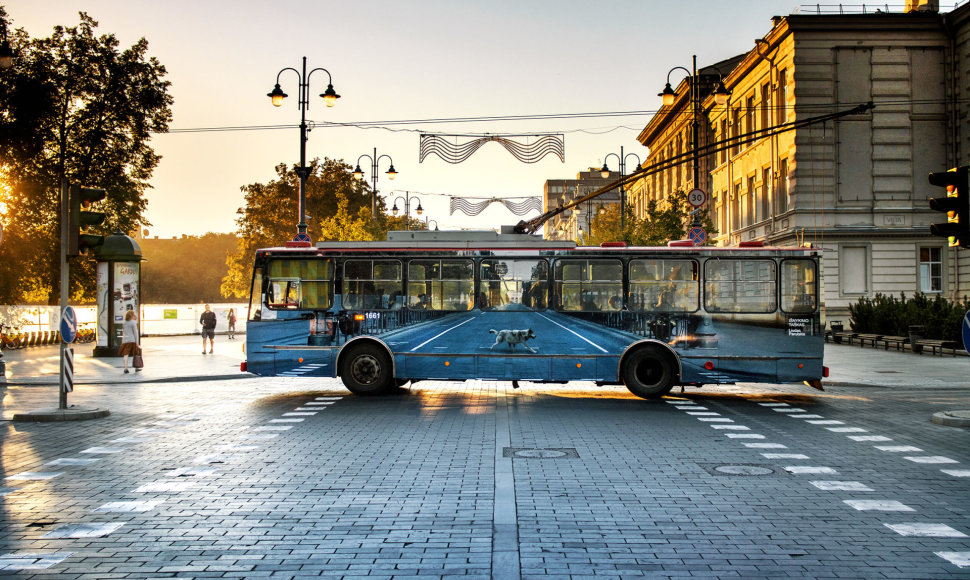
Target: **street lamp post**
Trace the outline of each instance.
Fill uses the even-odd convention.
[[[625,175],[625,165],[627,157],[632,156],[637,160],[637,168],[639,169],[641,162],[640,158],[634,153],[624,154],[624,148],[621,146],[619,154],[613,153],[608,153],[604,158],[604,163],[601,172],[601,176],[605,179],[609,177],[610,171],[607,164],[607,160],[611,156],[617,157],[619,166],[619,171],[621,180]],[[625,227],[625,188],[621,181],[620,190],[620,218],[621,234]]]
[[[666,84],[662,92],[657,95],[663,98],[663,105],[669,107],[675,102],[676,93],[672,88],[670,82],[670,74],[677,70],[681,70],[687,73],[692,109],[692,140],[693,188],[700,189],[699,146],[699,133],[701,90],[697,72],[697,57],[693,54],[692,61],[692,71],[682,67],[675,67],[668,71]],[[720,79],[712,90],[717,106],[725,105],[730,94],[724,86]]]
[[[363,179],[364,173],[360,166],[360,160],[364,158],[370,159],[372,163],[372,206],[372,219],[376,219],[376,202],[378,174],[378,168],[380,159],[385,158],[389,160],[390,167],[386,173],[390,180],[394,180],[397,173],[394,167],[392,158],[386,154],[378,156],[376,148],[374,148],[373,155],[364,154],[359,157],[353,173],[357,179]]]
[[[398,196],[394,201],[391,209],[392,215],[397,216],[399,210],[397,206],[397,200],[403,200],[404,204],[404,211],[406,230],[409,230],[409,221],[410,205],[411,201],[416,200],[418,202],[416,210],[416,214],[420,216],[423,212],[420,199],[416,196],[409,196],[409,192],[405,192],[404,196]]]
[[[326,91],[320,95],[327,107],[333,107],[340,96],[334,90],[330,73],[325,69],[319,67],[307,72],[306,57],[302,57],[302,72],[292,67],[287,67],[280,70],[277,76],[275,87],[267,96],[271,98],[273,106],[281,107],[284,100],[288,96],[281,88],[279,80],[283,72],[292,71],[298,75],[299,79],[298,90],[298,107],[301,113],[300,134],[300,166],[296,169],[299,180],[299,216],[300,220],[297,226],[298,232],[293,241],[310,241],[307,231],[306,214],[306,183],[309,171],[306,165],[306,148],[307,134],[306,111],[309,105],[309,80],[313,73],[319,71],[325,72],[328,77],[328,83]]]
[[[436,220],[430,219],[430,220],[426,218],[426,229],[430,231],[431,229],[431,223],[434,223],[434,231],[439,231],[439,229],[438,224]]]

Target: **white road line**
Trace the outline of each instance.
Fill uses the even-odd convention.
[[[941,456],[908,456],[904,458],[915,463],[928,464],[942,464],[959,463],[959,461],[949,458]]]
[[[765,435],[750,433],[726,433],[727,437],[733,439],[765,439]]]
[[[819,489],[829,491],[843,491],[866,492],[873,492],[873,489],[860,482],[854,481],[812,481],[811,484]]]
[[[884,525],[903,536],[930,537],[968,537],[964,533],[944,524],[909,523],[891,524]]]
[[[883,451],[890,452],[922,452],[922,449],[914,446],[900,445],[894,446],[875,446],[875,448]]]
[[[793,408],[787,407],[789,408],[775,408],[773,409],[775,412],[797,414],[807,412],[803,409],[799,408]]]
[[[185,491],[194,485],[194,482],[188,481],[157,481],[159,482],[146,483],[135,489],[133,493],[172,493]]]
[[[63,474],[63,472],[32,472],[28,471],[8,476],[4,479],[9,480],[31,480],[31,481],[52,479]]]
[[[750,430],[750,428],[746,426],[740,425],[728,425],[712,424],[711,427],[715,429],[724,430]]]
[[[868,430],[862,428],[854,427],[831,427],[826,429],[832,432],[839,433],[855,433],[868,432]]]
[[[743,445],[750,448],[763,449],[780,449],[787,448],[787,446],[783,444],[775,443],[744,443]]]
[[[761,453],[762,456],[768,459],[789,459],[806,460],[811,458],[807,455],[798,453]]]
[[[960,568],[966,568],[970,567],[970,552],[935,552],[936,555],[946,560]]]
[[[556,322],[541,314],[539,316],[567,331],[584,341],[598,349],[603,353],[607,353],[608,351],[600,346],[596,344],[572,330]]]
[[[844,421],[834,420],[808,420],[807,423],[817,425],[844,425]]]
[[[843,500],[843,502],[859,511],[884,511],[907,512],[914,512],[916,510],[897,501],[887,500]]]
[[[855,441],[864,442],[879,442],[892,441],[892,439],[888,437],[883,436],[871,435],[864,435],[862,436],[848,436],[848,438]]]
[[[0,556],[0,571],[35,570],[41,570],[49,568],[59,563],[73,554],[72,552],[60,552],[56,553],[35,554],[31,553],[13,553]]]
[[[100,522],[96,523],[86,523],[68,524],[59,526],[41,537],[51,539],[85,538],[94,538],[103,537],[108,535],[124,525],[125,524],[119,522],[113,523],[107,523]]]
[[[838,472],[831,467],[819,466],[788,466],[783,469],[794,475],[801,474],[833,474]]]
[[[956,470],[942,469],[941,472],[956,477],[970,477],[970,470]]]
[[[433,341],[454,329],[474,320],[478,316],[474,316],[456,325],[445,330],[438,334],[415,347],[410,350],[410,352],[413,352]]]

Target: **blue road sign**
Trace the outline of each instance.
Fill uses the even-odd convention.
[[[695,226],[690,229],[688,233],[688,239],[692,241],[696,245],[703,245],[706,241],[706,234],[705,230],[701,227],[697,227]]]
[[[965,315],[963,320],[962,331],[962,337],[964,348],[970,353],[970,310]]]
[[[66,306],[63,310],[61,318],[60,327],[61,338],[64,343],[72,343],[75,339],[77,335],[77,319],[74,309],[70,306]]]
[[[298,242],[311,242],[311,239],[308,233],[298,233],[294,236],[293,241]]]

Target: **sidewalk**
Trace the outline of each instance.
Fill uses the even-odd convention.
[[[246,358],[241,349],[245,341],[245,334],[234,340],[229,340],[223,335],[216,335],[214,354],[202,354],[201,337],[197,335],[185,336],[151,336],[143,338],[142,343],[145,367],[142,372],[123,374],[122,358],[96,358],[92,356],[94,343],[74,344],[74,384],[112,384],[234,379],[252,377],[249,373],[240,372],[240,363]],[[59,346],[54,345],[14,350],[6,350],[2,352],[6,366],[6,385],[49,385],[58,383],[59,364]]]
[[[142,340],[146,365],[143,372],[123,374],[121,358],[92,358],[93,343],[75,345],[75,384],[102,384],[236,379],[254,376],[239,371],[239,364],[246,358],[242,351],[246,336],[241,335],[235,340],[227,340],[223,334],[216,337],[215,355],[202,355],[201,339],[198,335],[147,337]],[[830,376],[822,382],[826,388],[861,386],[945,388],[970,387],[970,357],[937,357],[898,351],[889,351],[828,343],[825,347],[825,364],[830,370]],[[58,384],[59,352],[57,345],[2,352],[6,363],[6,382],[11,385],[31,385]]]

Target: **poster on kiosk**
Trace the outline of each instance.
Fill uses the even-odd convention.
[[[136,262],[99,262],[97,274],[98,323],[97,345],[103,347],[109,347],[108,338],[113,327],[119,345],[122,326],[126,312],[130,310],[138,311],[139,303],[139,290],[138,286],[140,264]]]

